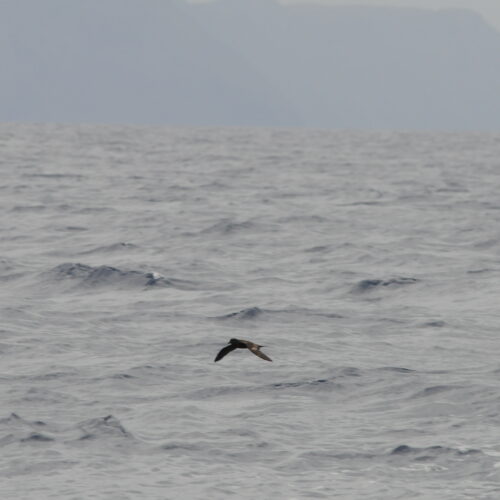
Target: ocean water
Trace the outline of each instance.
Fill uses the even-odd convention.
[[[190,129],[149,127],[0,124],[0,448],[1,499],[279,499],[364,499],[497,500],[500,496],[500,134],[479,134],[227,129]],[[214,356],[233,336],[263,344],[272,364],[240,349],[214,364]]]

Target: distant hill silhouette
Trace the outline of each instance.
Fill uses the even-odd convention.
[[[243,125],[413,129],[500,129],[500,34],[474,13],[464,10],[435,11],[420,9],[368,7],[282,6],[270,0],[221,0],[208,4],[192,5],[179,0],[86,0],[78,3],[65,0],[3,0],[0,21],[0,58],[3,67],[0,82],[0,121],[106,122],[205,125]]]

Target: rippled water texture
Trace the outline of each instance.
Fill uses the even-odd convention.
[[[0,479],[2,499],[313,499],[500,499],[500,422],[499,363],[500,135],[326,132],[293,130],[199,129],[22,125],[0,125],[0,159],[0,300]],[[240,348],[215,364],[214,356],[232,336],[263,344],[272,364]]]

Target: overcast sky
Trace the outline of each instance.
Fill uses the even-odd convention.
[[[334,5],[382,5],[397,7],[413,7],[437,9],[444,8],[463,8],[472,10],[480,13],[486,21],[493,25],[500,31],[500,0],[278,0],[282,4],[305,3],[320,3]],[[198,3],[214,0],[187,0],[193,3]]]
[[[385,5],[403,7],[410,7],[431,8],[435,9],[444,8],[465,8],[479,12],[489,23],[495,25],[496,28],[500,30],[500,0],[279,0],[283,3],[321,3],[335,5]]]
[[[491,15],[479,18],[477,6],[488,7],[487,0],[423,0],[320,0],[333,8],[279,8],[274,0],[222,0],[200,8],[180,0],[86,0],[82,2],[63,0],[1,0],[0,28],[2,72],[0,80],[0,121],[115,123],[136,123],[208,126],[272,126],[361,129],[450,130],[500,130],[500,28],[494,31]],[[334,8],[342,3],[347,7],[364,2],[367,8]],[[310,7],[314,0],[300,0]],[[278,0],[295,4],[299,0]]]

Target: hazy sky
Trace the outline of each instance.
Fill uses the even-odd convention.
[[[283,4],[306,3],[318,3],[334,5],[362,5],[404,7],[431,8],[431,9],[450,8],[463,8],[479,12],[484,18],[488,22],[500,30],[500,0],[277,0]],[[199,3],[214,0],[186,0],[195,3]]]
[[[480,20],[476,7],[488,7],[489,0],[423,0],[324,0],[331,8],[280,8],[270,0],[220,0],[201,9],[178,0],[87,0],[78,3],[61,0],[1,0],[0,28],[2,72],[0,80],[0,121],[79,123],[136,123],[207,126],[277,126],[358,129],[455,130],[500,130],[500,32]],[[366,8],[333,8],[337,5],[353,6],[364,1]],[[310,7],[314,0],[301,0]],[[278,0],[295,4],[299,0]],[[453,8],[464,10],[435,10]]]
[[[479,12],[484,18],[488,22],[500,30],[500,0],[280,0],[281,3],[321,3],[333,5],[382,5],[400,7],[414,7],[438,9],[441,8],[465,8]]]

